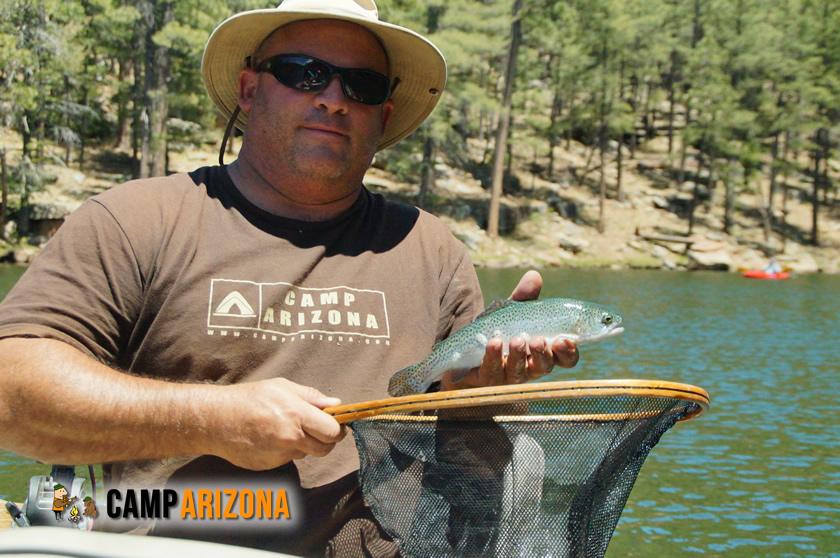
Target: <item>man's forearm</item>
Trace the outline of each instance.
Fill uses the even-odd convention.
[[[204,420],[212,414],[215,386],[173,383],[137,377],[114,370],[92,359],[63,342],[44,339],[9,338],[0,341],[0,447],[48,463],[93,463],[205,453],[211,427]]]

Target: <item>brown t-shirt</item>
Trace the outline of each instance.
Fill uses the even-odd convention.
[[[301,222],[272,216],[245,200],[222,167],[206,167],[190,173],[126,183],[88,200],[70,217],[0,305],[0,337],[27,336],[58,339],[125,371],[171,380],[225,384],[283,377],[352,403],[387,397],[387,382],[393,373],[422,359],[438,341],[472,321],[482,307],[480,288],[467,251],[438,219],[418,209],[393,203],[364,189],[353,208],[327,222]],[[127,488],[162,484],[171,474],[189,464],[191,457],[106,464],[105,473],[110,485]],[[302,488],[319,487],[357,470],[359,461],[350,435],[328,457],[296,460]]]

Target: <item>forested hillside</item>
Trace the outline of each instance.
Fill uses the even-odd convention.
[[[408,139],[377,157],[376,165],[398,181],[417,184],[416,204],[434,205],[438,170],[445,167],[475,178],[489,193],[486,219],[480,223],[490,238],[508,232],[498,215],[502,194],[529,195],[520,170],[535,180],[593,193],[600,203],[595,228],[603,232],[610,217],[606,200],[624,200],[627,168],[645,174],[638,154],[654,140],[664,147],[665,163],[647,169],[652,183],[681,189],[681,234],[691,234],[699,212],[719,207],[721,233],[728,234],[744,207],[737,202],[742,195],[759,196],[758,217],[749,221],[768,238],[772,233],[813,247],[827,242],[822,219],[835,218],[839,161],[835,158],[840,126],[840,0],[560,0],[379,0],[380,17],[430,36],[450,64],[447,90],[432,117]],[[109,150],[124,155],[136,177],[168,173],[171,154],[189,147],[218,145],[220,123],[200,81],[200,59],[204,43],[216,24],[233,12],[272,4],[250,0],[0,0],[0,124],[8,130],[0,144],[3,195],[0,207],[0,235],[10,234],[3,224],[15,218],[15,234],[25,236],[29,197],[51,179],[45,166],[58,163],[81,170],[92,164],[91,154]],[[810,224],[794,232],[787,220],[792,201],[810,204]],[[581,163],[571,170],[563,153],[582,149]]]

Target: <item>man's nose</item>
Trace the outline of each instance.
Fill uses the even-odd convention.
[[[346,113],[348,108],[349,100],[345,95],[343,89],[340,75],[333,75],[326,87],[317,94],[316,99],[316,103],[319,107],[323,107],[330,112],[341,113]]]

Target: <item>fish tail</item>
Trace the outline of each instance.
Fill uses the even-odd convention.
[[[389,381],[388,391],[390,395],[396,397],[421,393],[423,390],[422,382],[418,379],[421,368],[425,362],[422,362],[406,368],[394,374]]]

